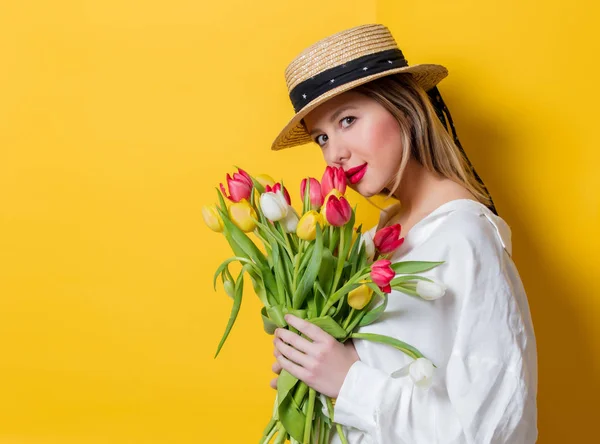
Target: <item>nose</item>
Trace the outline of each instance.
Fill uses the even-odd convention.
[[[326,162],[331,165],[339,166],[343,166],[347,162],[351,156],[351,151],[347,143],[339,139],[335,141],[330,138],[328,142],[328,148],[326,151]]]

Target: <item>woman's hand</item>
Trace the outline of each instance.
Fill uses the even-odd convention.
[[[295,328],[310,339],[304,338],[297,334],[288,330],[280,328],[276,329],[273,342],[275,346],[274,353],[277,360],[272,367],[273,371],[278,374],[284,369],[316,391],[333,398],[337,398],[345,378],[350,368],[359,358],[352,341],[348,340],[343,344],[317,326],[307,321],[289,314],[284,317],[289,325]],[[271,380],[271,387],[276,388],[277,378]]]

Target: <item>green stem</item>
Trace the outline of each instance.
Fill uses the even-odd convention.
[[[300,406],[309,388],[304,382],[300,381],[298,387],[294,396],[294,400],[298,406]]]
[[[287,438],[287,433],[283,425],[283,423],[279,422],[277,429],[278,434],[273,444],[284,444]]]
[[[313,421],[314,406],[315,406],[316,391],[310,387],[309,392],[308,406],[306,414],[306,420],[305,424],[303,444],[311,444],[311,437]]]
[[[346,438],[342,428],[341,425],[336,423],[336,428],[342,444],[348,444],[348,442]],[[326,396],[327,408],[328,408],[329,416],[332,422],[335,422],[333,416],[334,411],[333,410],[333,406],[330,398]]]
[[[296,290],[296,287],[298,274],[298,270],[300,263],[301,258],[303,249],[304,249],[304,241],[300,239],[299,243],[298,252],[296,256],[295,262],[294,264],[293,285],[293,292],[297,291]]]
[[[355,312],[355,310],[356,309],[352,308],[349,315],[348,316],[343,325],[344,330],[346,330],[349,323],[353,316]]]
[[[345,237],[344,234],[345,230],[341,228],[340,233],[340,241],[338,251],[338,260],[337,265],[336,272],[333,283],[332,288],[334,291],[336,289],[339,282],[345,261],[346,258],[341,256],[344,250]]]
[[[321,312],[321,316],[325,316],[330,307],[334,305],[344,294],[348,292],[350,287],[356,283],[364,279],[368,276],[368,273],[363,273],[363,269],[360,274],[356,275],[352,278],[346,282],[347,283],[337,291],[330,296],[327,301]]]
[[[356,326],[362,319],[367,312],[368,311],[361,311],[358,315],[352,322],[349,326],[348,328],[344,327],[347,332],[352,332]]]
[[[260,444],[267,444],[278,430],[278,421],[272,419],[267,427],[269,429],[268,433],[266,428],[265,430],[266,434],[263,434],[263,437],[259,443]]]

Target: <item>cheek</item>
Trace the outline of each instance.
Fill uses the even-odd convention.
[[[369,131],[369,148],[371,152],[377,155],[377,157],[383,160],[388,164],[393,160],[396,161],[400,160],[402,149],[402,140],[400,126],[394,117],[386,113],[385,115],[373,122]]]

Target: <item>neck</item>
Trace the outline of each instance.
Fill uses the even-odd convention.
[[[399,186],[394,195],[401,203],[402,212],[406,214],[414,214],[427,213],[438,207],[438,201],[444,200],[449,179],[445,178],[434,172],[429,171],[411,156],[404,173],[403,178]]]

